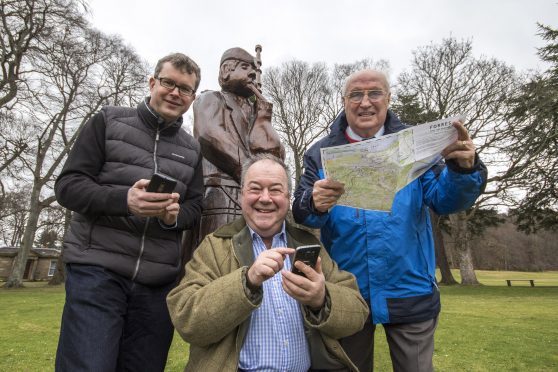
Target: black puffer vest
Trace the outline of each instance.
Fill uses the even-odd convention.
[[[69,232],[66,237],[64,256],[65,262],[98,265],[145,285],[164,285],[175,280],[180,270],[181,260],[181,241],[182,231],[175,229],[168,230],[162,228],[157,218],[143,218],[131,215],[127,216],[103,216],[91,217],[74,213]],[[147,105],[144,101],[137,108],[105,107],[101,110],[104,116],[106,126],[105,137],[105,161],[96,181],[100,184],[128,189],[139,179],[149,179],[155,170],[171,176],[179,181],[175,190],[181,195],[179,202],[183,202],[187,188],[201,159],[199,143],[191,136],[181,129],[182,119],[163,127],[164,123]]]

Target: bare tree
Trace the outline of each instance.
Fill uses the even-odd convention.
[[[513,159],[501,157],[500,149],[508,144],[510,127],[505,119],[508,110],[507,99],[514,93],[518,80],[513,68],[499,61],[482,57],[477,58],[472,55],[472,41],[459,41],[450,37],[437,45],[433,44],[417,49],[414,53],[411,71],[402,73],[398,79],[398,94],[416,97],[420,105],[425,111],[437,114],[439,118],[463,114],[466,118],[465,124],[484,162],[491,166],[491,171],[496,171],[495,175],[488,179],[489,185],[486,193],[481,196],[470,210],[450,216],[452,237],[455,241],[455,246],[458,253],[462,284],[478,284],[473,265],[470,243],[471,237],[467,222],[474,217],[478,208],[490,208],[501,203],[506,197],[506,189],[502,187],[500,181],[508,176]]]
[[[27,218],[27,202],[29,191],[24,186],[18,190],[7,192],[0,197],[0,241],[9,246],[15,247],[20,245],[22,240]]]
[[[26,123],[21,119],[17,119],[15,114],[7,111],[0,108],[0,174],[14,175],[21,170],[21,163],[18,161],[26,150],[28,150],[28,146],[27,141],[29,137],[29,132],[26,128]],[[4,197],[5,189],[4,182],[0,178],[0,193]]]
[[[84,25],[85,21],[78,10],[80,6],[87,10],[87,0],[0,0],[0,67],[1,71],[0,82],[0,173],[5,179],[21,173],[21,159],[26,151],[30,150],[26,141],[31,135],[25,118],[16,110],[11,110],[16,104],[19,94],[29,89],[28,80],[31,74],[27,70],[31,66],[29,62],[31,56],[44,54],[46,52],[42,47],[56,34],[56,30],[62,25],[66,27],[80,27]],[[5,183],[0,180],[1,193],[5,192]]]
[[[39,247],[56,248],[60,248],[65,231],[65,215],[66,209],[56,203],[54,203],[42,209],[35,236],[36,236],[36,243]]]
[[[291,153],[295,172],[295,180],[299,180],[303,170],[302,158],[309,145],[326,132],[328,123],[323,121],[324,109],[324,102],[329,88],[327,83],[328,75],[326,66],[321,63],[317,63],[312,66],[305,62],[295,60],[283,64],[280,68],[272,67],[265,72],[263,80],[264,92],[271,100],[274,105],[273,112],[273,119],[274,127],[279,133],[283,142]]]
[[[342,91],[344,81],[347,76],[360,69],[373,67],[388,70],[388,63],[382,60],[375,64],[370,58],[348,64],[335,64],[331,70],[323,63],[310,64],[305,62],[295,60],[284,63],[279,67],[273,67],[266,70],[263,79],[264,92],[274,105],[273,114],[273,123],[287,149],[289,160],[294,166],[296,184],[300,178],[303,168],[303,156],[311,144],[326,134],[330,125],[343,108]]]
[[[29,196],[29,214],[21,248],[12,272],[5,285],[7,287],[21,286],[24,267],[34,240],[40,218],[41,211],[56,200],[52,192],[52,183],[57,172],[75,140],[81,128],[102,105],[109,104],[131,103],[141,97],[145,85],[146,65],[117,38],[109,38],[94,30],[78,27],[61,27],[54,38],[40,46],[45,53],[31,56],[29,74],[34,77],[28,80],[29,94],[18,99],[18,108],[24,111],[32,121],[37,123],[37,134],[30,145],[34,154],[25,160],[32,182],[31,192]]]
[[[22,83],[22,69],[28,56],[33,53],[41,53],[39,43],[51,37],[55,25],[64,24],[70,26],[76,24],[83,24],[83,20],[76,9],[79,4],[85,5],[85,1],[59,0],[0,0],[0,40],[1,68],[2,74],[0,80],[0,108],[15,98]]]

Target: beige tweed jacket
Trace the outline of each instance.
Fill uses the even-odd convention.
[[[196,250],[191,261],[186,266],[186,274],[178,286],[169,293],[167,302],[173,324],[183,339],[190,344],[190,355],[185,371],[237,371],[240,352],[250,320],[250,313],[261,305],[262,293],[251,295],[245,284],[245,272],[254,259],[250,234],[243,218],[241,218],[207,236]],[[358,371],[336,340],[361,330],[369,314],[367,305],[360,295],[353,275],[339,269],[323,248],[320,254],[327,292],[326,305],[318,316],[301,304],[301,310],[309,343],[313,369],[331,369],[353,371]],[[288,247],[320,243],[311,233],[286,224]]]

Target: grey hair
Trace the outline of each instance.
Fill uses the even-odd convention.
[[[241,181],[240,185],[242,189],[244,186],[247,171],[251,166],[257,162],[264,160],[269,160],[281,166],[285,172],[287,181],[288,192],[290,196],[290,191],[292,188],[292,180],[290,175],[290,171],[288,167],[283,160],[271,154],[267,153],[257,153],[251,157],[246,160],[242,165],[241,174]]]
[[[365,69],[354,72],[345,78],[343,85],[342,95],[345,96],[347,93],[347,91],[349,84],[354,77],[356,75],[361,73],[365,71],[373,72],[379,74],[384,81],[385,82],[383,82],[387,91],[387,93],[391,93],[389,79],[386,73],[380,70],[372,69]]]

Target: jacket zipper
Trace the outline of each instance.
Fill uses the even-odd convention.
[[[440,290],[439,289],[435,276],[433,278],[430,272],[431,272],[430,267],[431,267],[428,260],[425,255],[423,248],[423,243],[420,235],[417,231],[416,235],[418,241],[420,245],[420,250],[421,256],[424,262],[425,262],[428,278],[430,279],[431,283],[436,289],[438,291]]]
[[[141,238],[140,249],[137,259],[134,271],[132,278],[132,281],[134,281],[138,275],[139,269],[145,246],[145,239],[150,220],[150,217],[147,217],[145,223]],[[154,169],[154,173],[158,171],[157,157],[157,153],[159,137],[160,130],[158,126],[156,133],[153,153]]]

